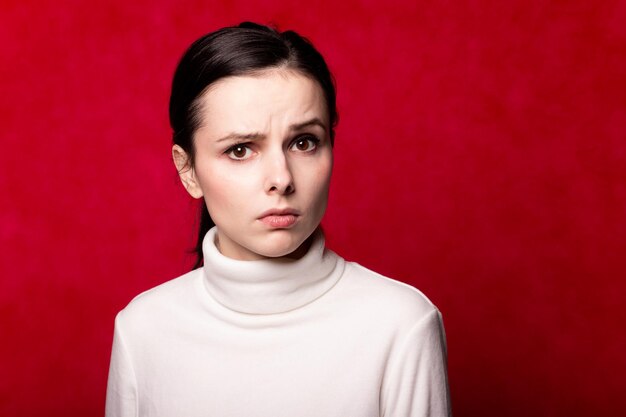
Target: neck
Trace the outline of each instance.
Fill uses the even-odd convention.
[[[322,230],[318,229],[295,251],[284,257],[246,261],[229,258],[219,251],[216,242],[217,228],[213,227],[206,235],[203,242],[205,287],[212,297],[225,307],[238,312],[252,314],[271,314],[284,312],[299,308],[317,299],[335,284],[343,271],[344,261],[333,252],[325,248],[325,240]]]

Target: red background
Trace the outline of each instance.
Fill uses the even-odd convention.
[[[421,288],[443,312],[448,338],[451,391],[455,416],[559,416],[614,415],[620,412],[626,367],[624,306],[626,285],[626,5],[624,1],[411,1],[241,2],[119,0],[106,2],[3,2],[0,8],[0,122],[2,151],[0,155],[0,279],[0,416],[102,416],[114,315],[137,293],[186,272],[192,259],[184,251],[193,245],[195,207],[180,185],[171,161],[167,106],[171,76],[184,49],[200,34],[247,19],[293,28],[312,39],[326,57],[337,79],[341,117],[336,140],[336,165],[325,226],[330,247],[348,259]]]

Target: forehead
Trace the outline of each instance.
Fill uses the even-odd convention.
[[[319,83],[297,71],[285,69],[273,69],[250,75],[226,77],[211,85],[199,99],[200,130],[217,135],[246,130],[265,131],[301,122],[314,117],[318,118],[328,125],[328,117],[324,95]]]

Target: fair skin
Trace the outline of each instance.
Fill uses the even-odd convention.
[[[333,162],[333,156],[329,133],[329,121],[323,91],[317,82],[292,69],[277,68],[246,76],[227,77],[219,80],[200,96],[200,126],[194,134],[195,158],[193,168],[184,149],[174,144],[172,154],[183,185],[193,198],[204,198],[210,215],[217,227],[217,247],[223,255],[240,260],[253,260],[281,257],[299,258],[307,250],[307,240],[318,226],[326,209]],[[266,214],[275,208],[283,212]]]

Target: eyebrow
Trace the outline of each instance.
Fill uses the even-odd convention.
[[[296,131],[301,130],[308,127],[313,126],[318,126],[322,128],[326,131],[326,125],[317,117],[301,123],[291,125],[289,130]]]
[[[238,133],[234,132],[236,133],[231,133],[217,140],[216,142],[221,142],[223,141],[236,139],[239,140],[257,140],[266,136],[261,133],[256,132],[250,133]],[[326,125],[317,117],[307,121],[290,125],[289,128],[292,131],[299,131],[312,126],[318,126],[324,129],[325,133],[327,130]]]

